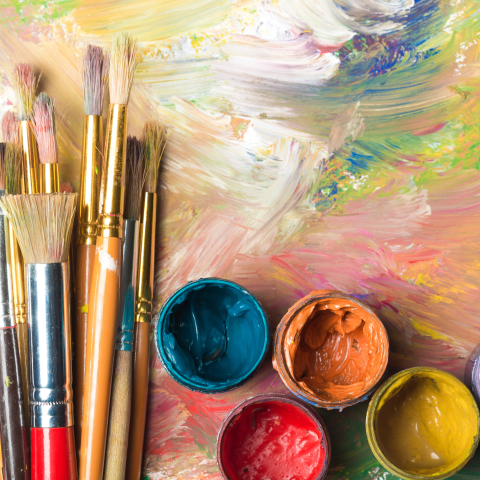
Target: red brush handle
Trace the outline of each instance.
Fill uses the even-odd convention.
[[[74,435],[74,426],[59,428],[31,428],[31,454],[32,480],[77,480],[77,474]]]

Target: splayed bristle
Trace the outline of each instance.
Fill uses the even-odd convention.
[[[110,58],[108,53],[105,53],[104,49],[98,46],[88,45],[83,54],[83,73],[82,77],[84,101],[84,111],[85,115],[102,115],[103,103],[108,79],[109,65]]]
[[[13,73],[13,79],[14,87],[16,92],[18,109],[18,115],[19,121],[24,121],[29,119],[33,112],[33,107],[35,99],[35,91],[37,86],[37,82],[33,67],[31,64],[20,63],[15,65]]]
[[[11,222],[25,260],[26,264],[42,264],[61,263],[67,261],[77,198],[77,194],[63,193],[56,194],[10,195],[0,198],[0,205],[7,214]]]
[[[39,157],[40,163],[58,163],[58,151],[56,135],[56,127],[54,102],[46,93],[42,92],[37,97],[34,104],[33,122],[35,135],[38,145]]]
[[[145,177],[143,169],[144,153],[144,143],[135,137],[129,136],[127,140],[126,163],[126,173],[127,171],[126,183],[127,187],[125,205],[126,205],[124,219],[138,219],[141,195]]]
[[[143,134],[143,140],[145,144],[145,177],[144,192],[155,192],[158,178],[158,170],[166,142],[166,129],[159,121],[147,121],[144,127]]]
[[[0,190],[4,190],[5,188],[5,174],[6,168],[5,170],[6,162],[6,145],[4,142],[0,143]]]
[[[60,192],[63,193],[73,193],[73,187],[70,182],[61,182],[60,187]]]
[[[22,193],[21,182],[22,184],[22,176],[23,154],[21,145],[16,143],[7,143],[6,149],[5,168],[5,177],[6,175],[5,183],[6,193],[15,195]]]
[[[110,104],[118,104],[127,105],[129,100],[135,70],[140,59],[140,55],[136,40],[127,33],[123,32],[114,36],[111,52],[109,80],[110,94]]]
[[[4,114],[1,125],[2,131],[3,140],[6,142],[13,142],[18,143],[19,139],[18,123],[15,114],[10,110]]]

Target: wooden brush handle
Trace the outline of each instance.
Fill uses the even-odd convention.
[[[30,476],[30,470],[24,412],[23,393],[21,383],[21,373],[17,339],[15,326],[0,328],[0,406],[1,438],[4,474],[6,480],[21,479],[28,480]]]
[[[29,358],[28,335],[28,323],[18,323],[16,326],[19,354],[20,365],[21,369],[22,383],[23,397],[24,401],[27,432],[27,438],[29,431],[30,424],[29,397]]]
[[[119,295],[122,241],[118,238],[112,237],[97,237],[96,248],[89,299],[84,394],[79,473],[80,480],[101,480],[103,473],[104,459],[109,412],[115,341]]]
[[[134,344],[133,377],[132,408],[129,437],[126,476],[126,480],[139,480],[141,474],[142,458],[147,407],[149,375],[149,365],[150,323],[142,322],[134,324]]]
[[[132,352],[116,350],[115,354],[115,358],[112,388],[112,395],[110,409],[110,416],[108,428],[105,465],[104,480],[123,480],[125,477],[125,472],[127,453],[130,419],[132,384]]]
[[[76,254],[75,310],[73,332],[74,343],[73,362],[73,377],[74,411],[75,441],[78,455],[80,450],[83,412],[83,401],[85,377],[85,366],[87,342],[87,320],[89,296],[92,277],[96,245],[78,245]]]

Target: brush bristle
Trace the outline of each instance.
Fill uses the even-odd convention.
[[[14,113],[10,110],[4,114],[1,125],[2,131],[3,140],[6,142],[13,142],[18,143],[19,139],[18,123]]]
[[[14,195],[21,194],[22,192],[21,184],[22,180],[22,169],[23,157],[21,145],[16,143],[7,143],[6,149],[5,168],[5,173],[6,193]]]
[[[18,115],[19,121],[24,121],[29,119],[33,112],[33,107],[35,99],[35,91],[37,86],[37,82],[33,67],[32,65],[23,63],[15,64],[13,75],[13,79],[14,87],[16,92],[18,109]]]
[[[7,143],[4,142],[0,143],[0,190],[4,190],[5,188],[6,160],[6,144]]]
[[[158,170],[166,142],[166,129],[159,121],[147,121],[144,127],[143,134],[143,139],[145,146],[145,177],[144,192],[156,192],[156,189],[158,177]]]
[[[137,42],[133,37],[126,33],[122,32],[114,36],[111,53],[110,64],[109,84],[110,92],[110,104],[118,104],[127,105],[129,100],[133,79],[134,73],[140,59]]]
[[[10,195],[0,198],[0,205],[7,214],[11,222],[25,260],[26,264],[41,264],[62,263],[67,261],[74,217],[76,206],[77,194],[63,193],[56,194]]]
[[[126,180],[127,190],[126,188],[125,213],[124,219],[138,219],[141,195],[145,177],[143,168],[144,154],[144,146],[143,142],[135,137],[129,136],[127,140],[126,161],[126,169],[127,175]]]
[[[108,80],[109,64],[110,58],[108,53],[105,53],[104,49],[98,46],[88,45],[83,55],[83,73],[82,77],[84,101],[84,111],[85,115],[102,115],[104,97]]]
[[[44,164],[49,163],[58,163],[58,151],[56,135],[56,127],[54,102],[45,92],[40,93],[35,101],[33,109],[34,110],[33,119],[34,131],[38,146],[39,156],[40,163]]]

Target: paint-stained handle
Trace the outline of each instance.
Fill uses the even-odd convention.
[[[32,452],[31,456],[32,466],[32,480],[77,480],[77,476],[74,433],[74,429],[72,425],[71,427],[53,428],[31,428],[31,440]]]
[[[83,411],[83,402],[85,375],[85,365],[87,341],[87,317],[90,288],[92,277],[95,254],[95,245],[78,245],[76,252],[76,260],[75,305],[73,335],[74,333],[73,371],[74,411],[76,447],[78,454],[80,449]]]
[[[132,352],[116,350],[115,355],[115,359],[112,389],[112,394],[108,429],[106,453],[104,480],[123,480],[125,476],[126,461],[130,421],[130,415],[132,384]]]
[[[95,256],[89,297],[86,358],[85,365],[85,377],[79,475],[81,480],[98,480],[102,478],[109,411],[117,317],[121,268],[120,264],[122,243],[121,239],[113,237],[97,237]]]
[[[16,325],[18,344],[21,372],[24,403],[24,408],[26,420],[27,438],[30,424],[29,399],[29,358],[28,335],[28,323],[19,323]]]
[[[132,405],[127,460],[126,480],[139,480],[141,472],[145,425],[147,406],[149,375],[150,323],[142,322],[136,322],[134,325],[134,345],[133,378]]]
[[[0,406],[1,438],[4,473],[5,479],[19,479],[26,480],[30,478],[30,473],[26,432],[21,374],[16,331],[15,327],[0,328]]]

